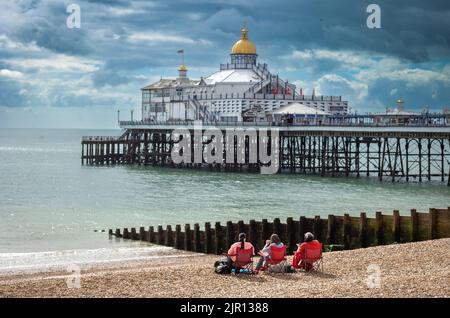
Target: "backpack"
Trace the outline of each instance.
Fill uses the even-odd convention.
[[[230,274],[232,269],[231,268],[228,263],[229,262],[223,261],[217,261],[214,263],[214,267],[215,273],[222,274]]]

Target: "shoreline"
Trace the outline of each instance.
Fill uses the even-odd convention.
[[[54,271],[29,274],[0,274],[0,297],[168,297],[172,298],[191,297],[241,297],[245,298],[262,297],[421,297],[450,297],[450,238],[411,243],[396,244],[343,251],[324,253],[324,273],[269,274],[263,273],[256,275],[218,275],[213,272],[213,262],[221,256],[184,252],[180,251],[183,257],[162,258],[117,264],[97,265],[81,270],[80,288],[68,288],[66,281],[70,274],[63,271]],[[370,265],[380,267],[380,288],[368,288],[367,281],[372,279]],[[292,255],[287,259],[291,261]]]

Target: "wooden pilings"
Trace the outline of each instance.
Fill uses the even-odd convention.
[[[156,233],[153,226],[146,228],[140,226],[138,234],[135,228],[124,228],[121,235],[120,229],[107,231],[109,235],[129,239],[146,241],[155,244],[170,246],[179,249],[210,254],[221,254],[227,251],[230,245],[238,240],[238,233],[247,233],[247,238],[255,247],[256,252],[262,248],[271,234],[277,233],[286,245],[289,253],[296,251],[296,243],[303,242],[303,237],[306,232],[312,232],[318,240],[328,245],[337,244],[343,245],[345,249],[349,249],[395,243],[400,243],[450,237],[450,207],[445,209],[432,208],[426,213],[412,209],[409,216],[400,215],[399,210],[394,210],[392,214],[384,214],[377,210],[373,218],[368,217],[366,212],[362,212],[358,218],[345,213],[343,216],[331,215],[323,219],[319,216],[308,218],[303,216],[296,220],[290,216],[283,224],[278,217],[271,222],[266,219],[260,221],[250,220],[248,224],[243,221],[235,222],[229,221],[224,225],[217,221],[213,229],[210,222],[206,222],[203,230],[198,223],[194,224],[192,230],[189,223],[184,225],[184,232],[179,224],[175,226],[175,231],[169,224],[164,231],[162,225],[158,225]]]
[[[281,128],[279,139],[279,156],[280,168],[278,172],[327,175],[351,177],[372,176],[382,180],[396,181],[401,180],[409,181],[413,180],[424,181],[438,180],[450,186],[450,134],[439,132],[387,132],[376,127],[369,131],[351,132],[321,131],[320,133],[293,131]],[[224,145],[222,161],[212,163],[205,160],[200,163],[185,162],[177,163],[172,162],[171,153],[175,144],[171,137],[174,127],[168,125],[162,129],[127,129],[121,137],[83,137],[81,144],[81,163],[90,165],[133,164],[178,167],[203,168],[213,171],[258,171],[261,166],[261,160],[257,156],[257,163],[251,162],[248,156],[251,144],[247,142],[241,145],[236,139],[223,138],[227,142],[233,142],[233,145]],[[227,148],[233,149],[236,153],[239,146],[245,154],[244,162],[234,163],[225,162]],[[192,159],[194,156],[194,143],[192,143]],[[192,141],[194,134],[193,129],[190,133]],[[221,131],[226,135],[226,130]]]

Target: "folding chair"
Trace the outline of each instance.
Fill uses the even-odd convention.
[[[310,249],[306,248],[305,251],[305,255],[304,259],[299,262],[299,268],[305,271],[312,271],[323,272],[323,265],[322,248],[322,244],[320,244],[320,249]]]
[[[267,263],[268,273],[273,272],[273,266],[279,266],[281,269],[282,273],[286,273],[287,259],[285,256],[286,252],[286,245],[283,245],[283,247],[279,247],[273,246],[270,247],[271,251],[271,255],[269,259],[268,258]]]
[[[235,257],[235,259],[233,262],[233,268],[235,269],[235,273],[239,273],[240,268],[251,270],[249,271],[253,272],[253,248],[245,249],[241,249],[239,246],[236,250],[236,254],[223,254],[229,257]]]

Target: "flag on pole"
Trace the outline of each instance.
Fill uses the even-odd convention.
[[[300,88],[300,96],[304,95],[302,93],[302,88]]]

